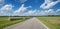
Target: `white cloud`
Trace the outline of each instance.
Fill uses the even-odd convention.
[[[40,8],[47,9],[51,8],[52,7],[58,3],[60,2],[58,1],[53,2],[50,0],[45,0],[45,1],[40,7]]]
[[[21,6],[18,10],[14,11],[12,10],[14,6],[10,4],[7,4],[5,5],[0,9],[0,16],[11,15],[12,16],[13,15],[14,16],[14,15],[18,15],[18,16],[41,16],[41,15],[58,15],[59,13],[58,12],[60,12],[60,9],[57,9],[55,12],[53,9],[49,9],[49,10],[37,10],[36,8],[35,10],[28,10],[28,8],[32,8],[31,6],[25,7],[23,3]],[[25,12],[26,10],[27,12]],[[28,10],[28,11],[27,10]]]
[[[52,9],[48,9],[50,10],[40,10],[42,11],[38,10],[31,10],[23,14],[22,16],[36,16],[47,15],[55,15],[57,13]]]
[[[4,2],[2,1],[4,0],[0,0],[0,3]]]
[[[50,10],[41,11],[40,14],[43,15],[54,15],[55,13],[56,12],[52,9],[48,9]]]
[[[55,10],[51,9],[47,10],[45,10],[40,12],[40,15],[60,15],[60,9]]]
[[[60,15],[60,9],[57,9],[56,11],[56,15]]]
[[[14,0],[21,3],[27,2],[26,1],[28,0]]]
[[[6,0],[0,0],[0,8],[4,5],[4,1]]]
[[[60,3],[60,0],[58,0],[59,1]]]
[[[0,9],[3,10],[11,10],[13,6],[14,5],[8,4],[6,5],[5,5]]]
[[[12,9],[13,7],[8,9],[8,10],[5,9],[5,11],[3,11],[1,9],[0,14],[1,16],[4,16],[4,15],[13,15],[14,17],[16,14],[17,16],[42,16],[42,15],[58,15],[58,13],[56,13],[60,11],[60,9],[57,9],[55,12],[53,9],[49,9],[49,10],[37,10],[36,8],[35,10],[29,10],[29,11],[27,11],[28,10],[28,8],[30,8],[30,7],[24,7],[24,4],[22,4],[22,6],[18,10],[14,11],[11,13],[12,10],[11,11],[9,9]],[[26,13],[25,11],[27,11]],[[22,13],[22,12],[24,12]],[[5,6],[6,6],[6,5]],[[4,7],[4,6],[3,6]],[[8,6],[7,6],[8,7]],[[10,11],[10,12],[9,11]],[[13,14],[14,13],[14,14]]]
[[[2,7],[4,3],[4,0],[0,0],[0,7]]]
[[[0,0],[1,3],[3,1],[1,0]]]
[[[13,14],[18,15],[26,11],[27,11],[28,8],[32,8],[30,7],[32,6],[24,7],[24,4],[22,4],[20,8],[17,10],[13,12],[15,13]]]
[[[27,1],[28,0],[20,0],[21,3],[23,3]]]
[[[35,10],[31,10],[27,12],[22,15],[30,16],[34,16],[37,11]]]
[[[27,10],[27,8],[26,6],[25,8],[23,3],[20,8],[13,13],[19,13],[23,12]]]
[[[59,12],[60,10],[60,9],[57,9],[56,12]]]
[[[29,6],[29,8],[32,8],[32,6]]]
[[[3,5],[5,0],[0,0],[0,7]]]
[[[8,15],[12,15],[11,14],[13,10],[12,11],[13,5],[9,4],[7,4],[3,6],[0,10],[0,16]]]

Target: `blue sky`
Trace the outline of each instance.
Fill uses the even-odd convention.
[[[36,16],[49,15],[60,15],[60,0],[0,0],[0,16]]]

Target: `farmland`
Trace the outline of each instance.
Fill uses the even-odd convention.
[[[4,29],[2,28],[7,27],[14,24],[24,21],[28,19],[30,18],[26,18],[26,17],[19,20],[15,20],[11,21],[8,20],[9,17],[0,17],[0,29]]]
[[[48,27],[51,29],[60,29],[60,17],[56,16],[48,16],[44,17],[43,15],[43,17],[39,16],[40,17],[36,16],[38,17],[34,16],[37,18]],[[22,18],[21,16],[21,19],[17,20],[13,20],[13,21],[8,20],[9,17],[0,17],[0,29],[2,29],[9,26],[13,25],[17,23],[22,22],[29,19],[30,18],[32,17],[27,18],[27,17]]]
[[[57,16],[53,17],[37,17],[39,20],[51,29],[60,29],[60,17],[55,17]]]

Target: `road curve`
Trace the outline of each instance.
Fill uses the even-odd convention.
[[[32,18],[24,22],[13,25],[5,28],[3,29],[49,29],[45,27],[47,26],[42,25],[38,19],[34,17],[35,18]]]

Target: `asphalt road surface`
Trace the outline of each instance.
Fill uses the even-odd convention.
[[[46,26],[42,25],[42,24],[38,19],[34,17],[35,18],[32,18],[24,22],[13,25],[5,28],[3,29],[48,29]]]

